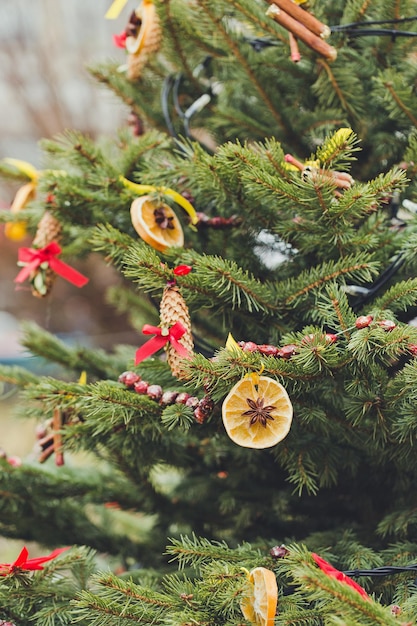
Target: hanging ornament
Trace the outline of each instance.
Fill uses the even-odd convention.
[[[149,0],[142,0],[141,4],[131,15],[126,31],[126,35],[125,46],[128,53],[128,64],[127,75],[130,80],[135,80],[140,78],[143,69],[147,63],[149,58],[153,53],[157,52],[160,46],[161,36],[161,29],[158,15],[154,4]]]
[[[57,257],[61,252],[61,248],[57,242],[61,236],[61,226],[59,221],[47,210],[38,225],[32,248],[19,248],[18,265],[22,266],[22,269],[15,278],[15,282],[21,283],[29,279],[32,286],[32,294],[37,297],[44,297],[49,295],[57,274],[61,276],[76,286],[81,288],[88,282],[87,278],[73,268],[62,261]]]
[[[301,40],[306,45],[328,60],[333,62],[337,57],[337,51],[334,47],[329,45],[324,39],[330,35],[330,28],[321,22],[306,10],[302,8],[293,0],[268,0],[270,4],[266,14],[291,33],[297,39]]]
[[[172,246],[178,246],[180,247],[184,245],[184,236],[181,224],[172,208],[167,204],[154,199],[153,197],[146,195],[134,200],[131,206],[131,217],[133,226],[141,238],[156,250],[163,252],[168,248]]]
[[[247,595],[242,601],[240,605],[241,610],[245,619],[257,626],[273,626],[278,600],[278,591],[275,573],[273,571],[263,567],[257,567],[248,572],[248,590]]]
[[[174,376],[181,379],[183,372],[183,360],[191,358],[194,346],[191,330],[191,321],[187,305],[174,279],[167,283],[163,293],[160,305],[160,327],[145,325],[141,331],[145,334],[154,334],[155,336],[138,349],[135,356],[135,366],[139,363],[160,349],[165,348],[168,363]],[[175,275],[184,276],[192,270],[191,266],[182,265],[172,270]]]
[[[243,447],[260,449],[272,447],[285,438],[290,429],[293,415],[293,408],[287,392],[281,384],[273,379],[255,373],[247,376],[234,385],[223,402],[222,411],[223,422],[227,433],[234,442]]]
[[[175,284],[169,283],[164,290],[160,305],[160,319],[162,328],[168,328],[176,323],[180,323],[185,331],[178,342],[183,346],[187,353],[187,358],[191,358],[194,348],[194,344],[191,329],[191,321],[187,305],[180,291],[179,287]],[[180,355],[174,345],[171,342],[166,344],[165,348],[167,357],[167,361],[171,369],[173,375],[178,378],[182,377],[184,357]]]
[[[46,210],[38,225],[36,233],[32,244],[33,248],[39,250],[43,249],[49,244],[53,243],[60,244],[62,228],[58,219],[49,211]],[[49,294],[55,281],[56,275],[48,261],[44,260],[31,272],[29,277],[32,287],[32,294],[37,297],[44,297]],[[20,258],[19,261],[24,263],[25,261]]]

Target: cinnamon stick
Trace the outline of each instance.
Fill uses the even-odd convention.
[[[292,61],[296,63],[300,61],[301,57],[301,55],[299,49],[297,40],[293,33],[289,32],[290,57]]]
[[[53,420],[52,424],[53,430],[53,443],[54,448],[55,464],[58,466],[62,466],[64,463],[63,449],[62,440],[61,430],[62,426],[62,416],[60,408],[55,408],[53,414]]]
[[[309,12],[302,8],[293,0],[267,0],[272,4],[274,4],[289,15],[302,24],[313,33],[322,38],[327,38],[331,32],[329,27],[321,22]]]
[[[330,61],[334,61],[337,56],[337,50],[328,44],[320,37],[310,31],[302,24],[293,18],[275,4],[271,4],[266,13],[269,16],[303,42],[309,47]]]

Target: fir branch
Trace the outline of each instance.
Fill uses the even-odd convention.
[[[410,308],[416,305],[417,299],[417,279],[413,278],[410,278],[404,281],[400,281],[387,290],[384,294],[375,300],[372,304],[372,308],[379,310],[390,310],[395,313],[401,311],[406,311]]]
[[[380,363],[388,366],[407,352],[408,347],[412,340],[417,337],[415,330],[408,326],[396,326],[393,330],[387,333],[378,324],[371,328],[365,328],[353,333],[347,348],[359,363],[373,364]]]
[[[378,266],[376,262],[368,261],[365,260],[365,254],[361,259],[359,255],[352,255],[335,262],[328,262],[318,265],[310,270],[305,270],[300,276],[295,279],[291,279],[285,283],[279,283],[273,287],[277,294],[279,293],[285,305],[296,305],[312,292],[320,289],[325,285],[329,283],[333,283],[338,280],[350,278],[362,282],[368,282],[372,280],[372,276]]]
[[[32,384],[37,382],[38,378],[35,374],[23,368],[16,366],[9,366],[0,364],[0,381],[11,384],[18,387],[24,387],[32,383]]]
[[[112,261],[115,266],[119,267],[122,265],[125,253],[134,240],[128,235],[122,232],[110,224],[99,224],[93,233],[90,242],[94,250],[98,252],[105,253],[105,258],[107,262]]]
[[[301,496],[304,490],[310,495],[316,495],[318,491],[318,480],[317,465],[313,460],[309,451],[302,450],[286,454],[284,466],[288,473],[288,482],[294,485],[294,492]]]
[[[81,168],[85,167],[97,169],[106,166],[107,162],[102,151],[93,140],[81,132],[72,130],[67,130],[53,140],[43,139],[41,143],[42,149],[51,156],[55,164],[57,160],[69,160],[74,165]]]
[[[356,109],[353,108],[348,97],[350,95],[347,89],[347,85],[342,84],[342,75],[337,76],[335,69],[340,69],[340,63],[338,63],[336,67],[332,69],[329,63],[324,58],[318,58],[317,63],[324,71],[328,82],[332,89],[332,95],[331,93],[332,102],[326,102],[327,106],[331,106],[333,103],[333,99],[336,99],[341,107],[353,120],[357,120],[361,112],[359,104],[361,101],[357,94],[355,94],[356,98],[355,102],[356,106]],[[315,90],[318,94],[319,91],[324,91],[324,79],[322,74],[319,78],[315,86]],[[350,90],[352,88],[352,79],[349,85]],[[355,82],[359,85],[359,81],[357,79]]]
[[[272,116],[285,136],[288,136],[288,128],[281,115],[274,106],[269,96],[259,81],[253,70],[241,52],[238,45],[231,37],[222,23],[222,19],[215,15],[208,4],[200,2],[200,6],[212,22],[214,26],[220,33],[222,38],[229,48],[231,55],[238,60],[240,65],[246,73],[251,83],[270,112]]]
[[[293,545],[289,547],[290,554],[286,556],[285,570],[290,573],[292,579],[302,588],[304,596],[312,602],[319,603],[326,597],[326,608],[332,614],[340,617],[349,624],[358,623],[371,626],[377,624],[394,626],[397,622],[394,616],[390,615],[389,610],[371,599],[365,599],[354,589],[342,581],[328,575],[313,564],[312,559],[303,546],[298,547]]]
[[[315,156],[319,160],[322,167],[335,169],[340,168],[344,168],[350,164],[355,159],[354,154],[360,150],[358,143],[358,137],[354,132],[349,129],[340,129],[326,139],[318,149]]]
[[[276,309],[271,298],[269,286],[263,285],[246,271],[244,271],[233,261],[229,261],[219,257],[211,257],[206,256],[201,257],[195,268],[195,277],[204,288],[212,290],[217,295],[217,299],[222,301],[226,304],[230,305],[233,309],[246,310],[250,312],[257,312],[261,311],[271,313]]]
[[[263,562],[260,551],[253,548],[250,544],[246,543],[239,544],[235,549],[231,549],[225,541],[211,541],[203,537],[197,537],[194,533],[190,536],[181,535],[180,539],[171,538],[166,550],[166,554],[172,557],[172,560],[178,561],[178,567],[183,570],[185,566],[189,565],[196,569],[215,560],[227,562],[236,562],[244,564],[253,561]]]
[[[194,74],[194,67],[190,64],[190,60],[185,49],[184,44],[188,37],[182,37],[184,25],[188,23],[183,14],[181,21],[175,13],[175,4],[170,0],[167,2],[157,2],[159,9],[159,14],[163,24],[165,25],[164,31],[170,44],[172,50],[188,80],[195,86],[199,86]],[[190,10],[190,7],[183,7],[183,10]]]
[[[417,116],[413,112],[407,105],[405,101],[404,94],[401,93],[400,90],[396,89],[396,85],[397,81],[387,79],[389,80],[384,81],[383,85],[392,99],[396,106],[396,109],[400,111],[403,115],[407,117],[414,128],[417,128]],[[408,96],[412,98],[412,90],[408,89],[406,93]],[[404,90],[404,85],[401,85],[400,89]],[[392,74],[391,76],[393,79],[394,77]]]
[[[87,68],[90,74],[101,84],[107,87],[136,114],[142,119],[147,126],[154,128],[161,132],[165,132],[166,128],[163,117],[153,101],[149,102],[144,96],[145,90],[138,90],[136,83],[126,80],[125,76],[118,71],[119,64],[112,63],[98,64]],[[165,73],[162,70],[160,76],[155,71],[154,78],[154,84],[160,82]]]
[[[73,370],[79,374],[83,371],[87,372],[89,376],[96,377],[116,377],[120,372],[120,361],[116,358],[114,362],[110,355],[101,350],[95,349],[89,349],[83,346],[70,347],[53,335],[32,322],[23,322],[22,327],[23,336],[21,342],[31,353],[63,366],[64,368]]]

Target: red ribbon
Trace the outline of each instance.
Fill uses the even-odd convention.
[[[315,553],[311,553],[311,555],[314,560],[319,567],[324,572],[330,577],[334,578],[339,581],[344,583],[355,589],[365,600],[370,600],[370,597],[362,587],[348,576],[335,568],[321,557]]]
[[[43,248],[39,249],[21,247],[18,252],[18,259],[20,263],[26,263],[15,279],[15,282],[21,283],[30,277],[31,273],[38,268],[41,264],[46,262],[54,272],[73,284],[78,287],[82,287],[87,283],[89,279],[56,257],[62,252],[61,248],[56,242],[52,242]]]
[[[13,573],[17,570],[43,570],[43,563],[51,560],[55,558],[64,551],[69,549],[69,547],[60,548],[56,549],[47,556],[28,559],[28,551],[26,547],[24,547],[17,558],[13,563],[9,564],[4,563],[0,564],[0,576],[6,576],[9,574]]]
[[[178,341],[186,332],[185,328],[178,320],[173,326],[166,330],[159,327],[152,326],[147,324],[143,326],[142,331],[145,334],[152,334],[156,335],[137,350],[135,356],[135,366],[139,363],[156,352],[170,342],[179,355],[185,358],[189,357],[189,351]]]

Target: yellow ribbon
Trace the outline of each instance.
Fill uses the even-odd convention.
[[[167,187],[161,186],[162,187],[157,187],[150,185],[145,185],[134,183],[122,176],[120,176],[121,182],[128,188],[140,195],[156,192],[161,193],[172,198],[173,200],[187,212],[191,219],[192,224],[196,224],[198,221],[198,217],[192,204],[178,192]]]
[[[11,158],[4,158],[3,161],[5,163],[13,166],[21,173],[27,176],[31,181],[36,182],[38,178],[38,172],[34,166],[27,162],[22,160]]]
[[[10,158],[4,158],[3,162],[16,168],[22,174],[28,177],[30,181],[19,188],[11,205],[10,210],[13,215],[24,209],[28,202],[35,198],[39,173],[34,166],[27,162],[22,160]],[[19,221],[17,222],[6,222],[4,232],[6,237],[12,241],[20,241],[27,236],[26,221]]]
[[[241,351],[242,349],[233,337],[231,333],[229,333],[228,336],[225,346],[228,351],[232,352]]]
[[[108,10],[105,15],[105,19],[116,19],[127,3],[127,0],[114,0],[112,4]]]

